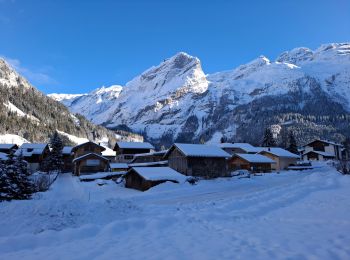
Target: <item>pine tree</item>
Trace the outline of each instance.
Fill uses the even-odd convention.
[[[26,163],[24,162],[21,154],[15,158],[14,152],[11,152],[8,156],[8,158],[2,166],[0,166],[0,174],[1,172],[0,181],[0,200],[23,199],[29,199],[34,191],[34,186],[32,182],[29,178],[29,174]]]
[[[289,138],[288,142],[289,144],[287,150],[291,152],[291,153],[298,154],[298,152],[297,143],[293,132],[291,131],[289,134]]]
[[[266,128],[265,131],[262,144],[262,147],[274,147],[276,144],[275,140],[271,131],[270,128]]]
[[[6,166],[1,160],[0,163],[0,201],[6,200],[10,200],[11,199],[10,190],[11,186],[10,181],[7,175]]]
[[[63,164],[62,153],[63,147],[63,143],[57,131],[51,136],[49,144],[50,150],[51,148],[50,154],[45,162],[46,170],[50,172],[51,171],[55,171],[60,172],[62,169]]]

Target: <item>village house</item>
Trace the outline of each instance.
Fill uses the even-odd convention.
[[[73,155],[72,151],[73,147],[69,146],[64,146],[62,150],[62,156],[63,164],[62,171],[65,172],[72,172],[73,166],[72,159],[73,161]]]
[[[131,162],[134,158],[134,155],[137,154],[145,153],[149,153],[154,150],[154,146],[147,142],[117,142],[115,145],[114,150],[116,153],[116,162],[127,163]]]
[[[87,142],[76,146],[72,148],[73,158],[73,174],[78,176],[82,174],[91,174],[93,173],[109,171],[110,168],[108,159],[102,156],[102,152],[106,149],[104,147],[93,142]]]
[[[267,157],[260,154],[249,154],[245,153],[241,154],[240,153],[236,153],[229,159],[228,166],[230,171],[233,171],[243,169],[248,170],[254,173],[259,172],[271,172],[272,166],[273,165],[277,163],[273,160]]]
[[[220,146],[219,147],[228,153],[232,155],[236,153],[242,153],[255,154],[259,152],[261,150],[257,147],[255,147],[248,143],[222,143],[218,145]]]
[[[184,182],[186,179],[186,177],[178,172],[168,167],[134,167],[129,170],[125,176],[125,188],[131,188],[136,189],[141,191],[145,191],[155,186],[168,181],[170,182],[177,183]]]
[[[307,144],[302,147],[301,152],[303,160],[316,160],[320,161],[327,160],[341,160],[343,156],[342,155],[343,147],[341,144],[325,140],[317,139]]]
[[[270,147],[266,148],[264,147],[262,151],[258,153],[265,156],[275,161],[277,163],[272,165],[272,169],[277,171],[281,170],[286,169],[291,165],[296,165],[298,159],[299,161],[300,157],[301,156],[292,153],[284,149],[276,147]]]
[[[50,150],[48,144],[44,143],[23,143],[18,149],[15,153],[15,155],[20,155],[21,153],[25,161],[27,161],[29,170],[32,172],[38,171],[38,170],[42,169],[44,161],[49,155],[50,154]]]
[[[0,144],[0,153],[9,154],[12,152],[15,152],[18,148],[19,147],[15,144]]]
[[[164,159],[168,160],[169,166],[175,170],[185,175],[192,176],[199,176],[207,178],[212,178],[219,177],[228,176],[227,159],[232,156],[220,148],[216,146],[205,145],[197,144],[185,144],[175,143],[168,151],[165,155]]]

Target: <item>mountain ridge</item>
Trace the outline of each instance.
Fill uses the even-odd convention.
[[[195,142],[202,140],[210,142],[218,142],[221,138],[259,143],[258,136],[262,135],[263,129],[273,124],[283,124],[287,114],[308,123],[297,123],[289,128],[299,135],[298,142],[319,136],[329,138],[342,139],[349,134],[348,128],[341,126],[343,133],[324,118],[335,121],[340,125],[344,124],[333,118],[341,115],[347,118],[350,106],[350,43],[333,43],[322,45],[314,51],[304,47],[281,53],[274,62],[263,56],[231,70],[209,74],[204,73],[199,59],[183,52],[179,53],[142,73],[127,83],[121,90],[118,97],[107,103],[103,110],[97,109],[94,102],[89,103],[90,112],[85,115],[95,123],[111,128],[126,127],[144,135],[147,139],[157,143],[170,143],[174,141]],[[327,107],[332,114],[327,115],[313,107],[319,101]],[[81,110],[79,98],[73,100],[69,107],[71,111]],[[253,126],[251,120],[257,120],[256,115],[260,118],[258,122],[259,129]],[[311,132],[301,139],[302,131]],[[247,134],[250,130],[247,125],[251,126],[254,134]],[[306,129],[308,124],[312,125],[312,130]],[[311,121],[307,118],[314,117],[318,120]],[[277,112],[269,114],[270,110]],[[261,105],[258,110],[256,104]]]

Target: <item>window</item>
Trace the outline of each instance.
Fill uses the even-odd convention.
[[[100,162],[99,160],[95,159],[90,159],[86,161],[86,165],[89,166],[99,166]]]
[[[125,160],[129,160],[133,159],[133,155],[125,155],[124,158]]]

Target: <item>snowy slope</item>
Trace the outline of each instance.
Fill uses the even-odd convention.
[[[223,135],[227,138],[233,138],[236,134],[236,130],[242,126],[242,118],[247,118],[247,114],[240,114],[242,109],[246,110],[245,105],[262,102],[267,97],[273,97],[277,107],[268,109],[279,109],[285,113],[290,112],[320,116],[308,108],[314,104],[315,100],[321,100],[328,103],[325,107],[334,107],[333,102],[340,104],[344,111],[332,111],[333,114],[349,113],[350,109],[350,43],[339,44],[325,44],[314,51],[307,48],[298,48],[282,53],[274,62],[263,56],[232,70],[207,75],[203,72],[199,59],[184,53],[180,53],[156,66],[151,68],[132,80],[115,95],[113,96],[114,90],[101,89],[102,94],[98,94],[99,89],[81,97],[69,99],[63,102],[73,111],[80,111],[95,123],[115,128],[122,125],[126,125],[135,131],[143,133],[148,139],[152,139],[156,142],[163,139],[170,141],[197,141],[203,137],[207,142],[211,139],[219,140]],[[106,91],[111,93],[113,98],[105,100]],[[286,102],[281,100],[287,99],[291,92],[294,96]]]
[[[0,204],[0,259],[175,259],[349,259],[350,228],[349,213],[350,179],[326,166],[312,171],[271,173],[249,179],[230,179],[204,180],[193,186],[186,184],[162,184],[146,192],[141,192],[121,187],[110,181],[104,181],[105,185],[99,187],[98,182],[83,183],[68,174],[61,175],[50,190],[37,196],[34,200],[6,202]]]

